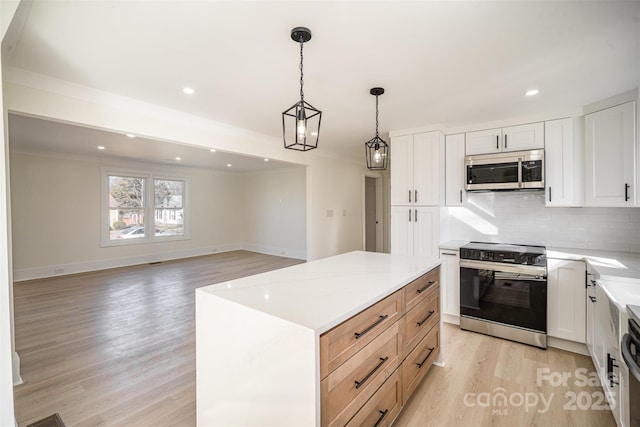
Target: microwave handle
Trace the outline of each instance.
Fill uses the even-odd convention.
[[[522,171],[523,167],[522,162],[522,157],[518,157],[518,187],[521,188],[523,187],[523,176]]]

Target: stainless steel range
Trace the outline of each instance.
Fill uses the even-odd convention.
[[[460,327],[464,329],[507,339],[543,348],[547,348],[547,282],[546,249],[540,246],[509,245],[504,244],[472,242],[460,248]]]

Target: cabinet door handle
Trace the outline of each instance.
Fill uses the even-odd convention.
[[[355,381],[355,388],[358,389],[385,363],[389,358],[388,356],[383,358],[379,358],[380,362],[373,368],[373,370],[368,373],[363,379],[359,381]]]
[[[590,299],[592,303],[596,303],[597,299],[595,297],[591,296],[589,296],[589,300]]]
[[[412,211],[413,210],[409,209],[409,222],[413,221],[412,220]]]
[[[369,332],[384,321],[388,316],[389,315],[380,315],[377,321],[372,324],[366,328],[366,329],[361,332],[356,332],[354,333],[355,337],[355,339],[358,339],[364,335]]]
[[[417,290],[418,295],[419,294],[423,292],[434,284],[438,282],[436,281],[431,281],[427,283],[427,285],[422,288]]]
[[[411,190],[408,191],[409,195],[409,203],[411,203],[412,202],[411,197]]]
[[[462,192],[463,190],[458,191],[460,192],[460,203],[462,203]]]
[[[506,133],[504,136],[504,147],[506,150],[507,146],[507,139],[508,135]]]
[[[625,201],[629,201],[629,197],[628,192],[630,186],[626,183],[625,184]]]
[[[417,363],[417,365],[419,369],[425,364],[427,360],[430,356],[434,350],[435,348],[435,347],[433,348],[429,348],[429,351],[425,357],[422,361],[423,362]]]
[[[414,213],[414,222],[418,222],[417,208],[416,210],[415,208]]]
[[[414,202],[417,203],[418,201],[418,194],[417,190],[414,190]]]
[[[552,191],[551,187],[548,188],[549,192],[549,202],[553,201],[552,200]]]
[[[386,409],[383,411],[379,411],[379,412],[381,415],[373,426],[374,427],[378,427],[382,422],[384,418],[385,418],[389,411],[390,410]]]
[[[434,311],[430,311],[427,313],[429,313],[426,318],[419,322],[417,322],[417,326],[420,327],[436,312]]]
[[[500,149],[499,148],[499,135],[496,135],[496,150]]]

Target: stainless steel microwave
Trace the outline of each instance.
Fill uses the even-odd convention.
[[[470,155],[465,157],[466,190],[471,191],[504,190],[535,189],[544,189],[544,150],[527,150],[529,151],[507,152],[479,155]]]

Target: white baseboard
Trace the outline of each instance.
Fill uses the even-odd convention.
[[[459,326],[460,322],[459,316],[443,313],[441,315],[442,321],[448,323],[452,324],[457,325]]]
[[[13,381],[13,385],[16,386],[24,383],[23,382],[23,381],[20,374],[20,358],[17,352],[14,351],[12,357],[12,363]]]
[[[586,345],[585,344],[567,340],[559,338],[547,336],[547,343],[548,347],[558,348],[559,349],[588,356],[590,356]]]
[[[249,243],[243,243],[242,248],[249,251],[272,255],[280,256],[297,259],[306,260],[306,250],[293,250],[285,248],[275,247],[255,244]]]
[[[14,282],[74,274],[120,267],[144,264],[148,263],[194,257],[243,249],[243,245],[239,243],[208,247],[161,253],[156,253],[130,257],[108,259],[59,265],[13,270],[13,276]]]

